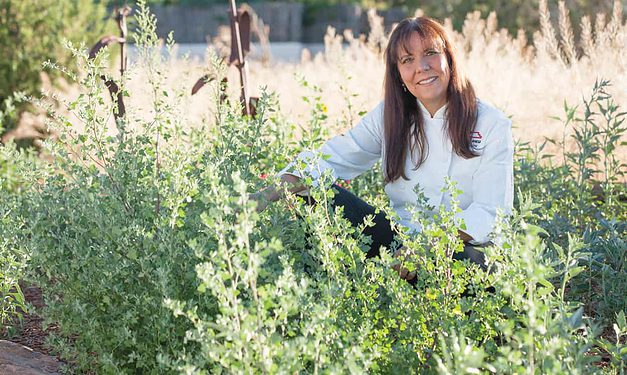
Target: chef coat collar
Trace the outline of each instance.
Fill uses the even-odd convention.
[[[424,105],[417,98],[417,102],[420,109],[423,115],[423,118],[430,119],[445,119],[445,115],[447,106],[447,104],[445,104],[438,110],[436,112],[433,116],[433,118],[431,115]]]

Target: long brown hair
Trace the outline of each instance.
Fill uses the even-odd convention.
[[[384,123],[385,155],[384,159],[385,183],[392,182],[401,177],[407,180],[405,172],[405,162],[408,152],[417,152],[416,169],[425,161],[428,153],[428,144],[425,134],[423,118],[416,99],[410,92],[403,89],[403,83],[398,68],[399,49],[406,48],[414,32],[424,39],[432,40],[435,45],[439,45],[446,55],[450,71],[450,77],[447,94],[446,125],[453,150],[461,157],[470,158],[477,156],[471,149],[471,136],[477,121],[477,103],[474,89],[461,70],[452,45],[443,27],[436,21],[428,17],[407,18],[398,24],[391,34],[388,45],[385,51],[386,69],[384,84]]]

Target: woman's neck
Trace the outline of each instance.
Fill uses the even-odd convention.
[[[428,113],[430,118],[434,118],[439,111],[446,106],[447,102],[439,103],[423,103],[419,100],[417,100],[419,105],[423,110],[423,111]]]

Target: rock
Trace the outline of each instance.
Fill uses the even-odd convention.
[[[62,363],[55,358],[41,353],[36,352],[25,346],[8,341],[0,340],[0,374],[5,375],[42,375],[59,374],[59,368]]]

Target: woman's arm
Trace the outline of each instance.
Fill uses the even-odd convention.
[[[502,210],[506,214],[510,214],[513,204],[513,162],[514,146],[511,128],[511,121],[503,117],[498,120],[486,138],[486,143],[479,166],[472,178],[472,203],[457,216],[465,221],[466,228],[462,231],[470,237],[469,243],[477,244],[485,243],[489,241],[488,235],[493,231],[498,209]]]
[[[344,134],[333,137],[329,140],[316,152],[308,151],[301,152],[297,157],[297,161],[305,162],[305,170],[296,169],[297,162],[292,162],[278,174],[280,181],[278,186],[271,185],[256,193],[250,197],[258,202],[257,211],[262,212],[269,203],[283,198],[284,192],[299,193],[305,191],[306,187],[301,181],[301,177],[310,176],[315,186],[319,178],[325,170],[330,170],[335,179],[351,179],[372,167],[381,156],[382,150],[382,133],[383,103],[365,115],[357,125]]]
[[[316,186],[320,177],[325,171],[331,171],[333,179],[351,179],[371,168],[381,157],[382,152],[383,124],[383,104],[381,104],[364,116],[358,124],[344,134],[333,137],[324,143],[321,148],[315,151],[303,151],[297,157],[297,162],[291,163],[279,173],[279,177],[287,173],[301,177],[311,177]],[[299,162],[303,162],[305,166],[301,171],[295,167]]]

